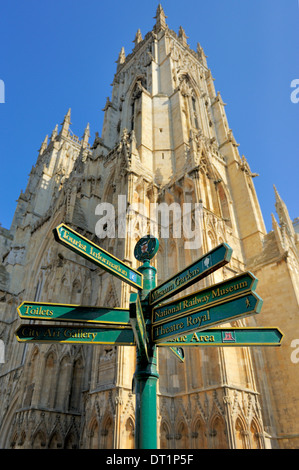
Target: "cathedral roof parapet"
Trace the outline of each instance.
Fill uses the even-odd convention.
[[[148,32],[143,39],[139,28],[134,39],[135,46],[132,52],[126,56],[124,49],[122,46],[117,62],[117,70],[112,85],[116,83],[119,72],[123,71],[126,65],[130,63],[131,59],[149,42],[153,40],[157,39],[157,33],[163,34],[168,34],[177,40],[177,44],[181,46],[183,51],[189,50],[191,56],[195,59],[197,64],[199,63],[207,70],[206,56],[203,51],[203,49],[198,42],[197,45],[197,51],[193,51],[187,43],[187,36],[181,25],[178,34],[169,28],[165,21],[166,16],[165,15],[161,3],[158,7],[156,17],[157,21],[152,31]],[[155,59],[150,51],[148,51],[149,63]]]
[[[154,33],[151,31],[145,35],[144,39],[137,43],[134,48],[132,52],[126,56],[125,57],[124,48],[122,48],[121,52],[120,52],[118,60],[115,62],[119,65],[117,65],[117,71],[114,78],[114,83],[116,78],[118,75],[131,60],[148,42],[151,42],[149,40],[153,39]],[[148,58],[152,60],[153,58],[150,54]]]
[[[166,34],[176,40],[176,45],[181,49],[184,54],[185,54],[187,50],[194,59],[196,59],[194,63],[199,64],[204,68],[205,72],[209,71],[206,61],[202,59],[208,57],[203,53],[203,49],[201,47],[201,52],[200,54],[192,49],[187,43],[185,45],[183,42],[175,31],[167,27]]]

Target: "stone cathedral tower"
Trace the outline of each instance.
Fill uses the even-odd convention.
[[[66,113],[60,131],[56,125],[51,137],[42,143],[36,164],[32,169],[25,193],[21,193],[10,230],[1,229],[0,306],[0,337],[5,343],[5,363],[0,365],[0,448],[134,448],[134,398],[132,380],[135,368],[135,349],[131,347],[22,344],[17,343],[14,334],[20,322],[16,308],[23,300],[42,301],[88,305],[128,307],[130,287],[54,242],[52,231],[59,223],[64,222],[133,267],[138,267],[133,251],[136,241],[148,231],[150,203],[203,203],[203,242],[199,249],[186,249],[184,236],[176,239],[170,223],[170,237],[160,239],[160,250],[155,259],[159,284],[221,242],[227,242],[233,249],[232,262],[194,286],[196,290],[250,269],[259,279],[258,292],[265,302],[259,318],[235,321],[232,326],[279,326],[285,334],[287,342],[278,349],[248,348],[193,348],[185,351],[185,363],[181,362],[168,350],[159,347],[158,424],[159,447],[176,449],[199,448],[232,448],[299,447],[298,370],[290,358],[290,341],[299,337],[298,297],[298,238],[285,205],[275,188],[278,223],[273,215],[273,232],[266,232],[253,182],[254,176],[245,157],[239,155],[238,146],[228,123],[221,94],[215,92],[213,77],[200,44],[192,51],[182,26],[177,34],[168,27],[163,9],[159,4],[153,29],[143,37],[138,29],[132,53],[126,56],[123,47],[118,57],[111,98],[107,98],[102,133],[89,145],[89,124],[81,139],[71,133],[71,110]],[[96,238],[95,227],[98,221],[97,207],[102,202],[114,204],[116,221],[124,221],[125,226],[135,222],[135,236]],[[120,195],[125,196],[127,205],[142,203],[142,213],[131,213],[118,204]]]

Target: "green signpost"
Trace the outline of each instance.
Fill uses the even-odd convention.
[[[131,293],[130,298],[130,322],[132,326],[137,342],[140,354],[146,356],[146,359],[149,360],[148,345],[149,341],[147,333],[145,321],[139,296],[135,293]]]
[[[15,334],[19,342],[38,343],[112,344],[118,346],[136,346],[137,355],[136,368],[133,379],[133,390],[136,395],[135,418],[135,449],[157,449],[157,383],[159,376],[157,369],[157,347],[167,347],[180,361],[184,361],[184,347],[211,347],[280,346],[284,334],[277,328],[222,328],[221,324],[251,315],[260,313],[262,300],[255,291],[258,280],[252,273],[248,272],[167,303],[161,303],[202,279],[229,262],[232,255],[232,249],[224,242],[157,287],[156,282],[156,268],[150,265],[150,261],[158,251],[159,240],[147,234],[138,241],[134,250],[134,257],[143,264],[136,270],[132,268],[64,224],[61,224],[53,230],[56,241],[135,288],[137,292],[130,295],[129,309],[85,306],[53,303],[24,301],[18,308],[19,317],[30,321],[30,323],[20,325]],[[84,326],[75,326],[66,322],[81,322]],[[31,320],[44,320],[42,325],[35,324]],[[60,325],[52,325],[54,319]]]

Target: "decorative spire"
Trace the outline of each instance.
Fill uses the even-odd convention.
[[[122,65],[125,61],[126,58],[125,51],[124,47],[122,47],[117,60],[116,62],[117,64],[117,70],[121,64]]]
[[[54,141],[58,133],[58,124],[56,124],[56,125],[51,135],[51,136],[50,140],[53,141]]]
[[[165,19],[168,17],[165,14],[161,4],[159,4],[156,12],[156,16],[153,18],[156,19],[156,23],[154,28],[155,32],[159,32],[161,30],[165,30],[167,27]]]
[[[272,222],[272,227],[274,232],[278,247],[282,255],[284,253],[286,248],[285,241],[283,236],[283,232],[280,227],[278,223],[275,218],[274,214],[272,212],[271,216]]]
[[[71,119],[71,108],[69,108],[69,109],[66,115],[65,115],[63,123],[61,124],[62,126],[62,128],[60,132],[60,135],[67,137],[70,124],[71,124],[70,117]]]
[[[283,200],[281,198],[275,186],[276,185],[273,185],[275,194],[275,201],[276,199],[275,205],[276,211],[278,215],[279,219],[280,225],[285,227],[290,236],[294,236],[294,228],[291,220],[289,214],[287,207]]]
[[[48,136],[47,134],[39,150],[39,155],[40,155],[44,152],[48,145]]]
[[[133,42],[135,43],[135,48],[139,42],[140,43],[143,40],[142,35],[140,29],[138,29],[134,40]]]
[[[198,41],[197,44],[197,53],[199,61],[205,65],[207,65],[207,56],[206,56],[202,47]]]
[[[185,30],[181,27],[183,26],[180,26],[179,31],[179,32],[178,36],[181,41],[185,46],[187,45],[187,41],[188,37],[185,32]]]
[[[71,116],[71,108],[69,108],[67,113],[64,118],[64,122],[69,122],[67,123],[71,124],[70,120]]]
[[[88,143],[88,142],[90,135],[90,128],[89,123],[88,123],[85,129],[84,133],[82,137],[82,146],[85,147]]]

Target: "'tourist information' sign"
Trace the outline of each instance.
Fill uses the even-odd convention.
[[[143,285],[143,275],[136,270],[128,266],[120,260],[104,250],[75,231],[63,224],[61,224],[53,230],[54,236],[56,241],[92,262],[119,278],[123,281],[135,288],[142,289]]]

